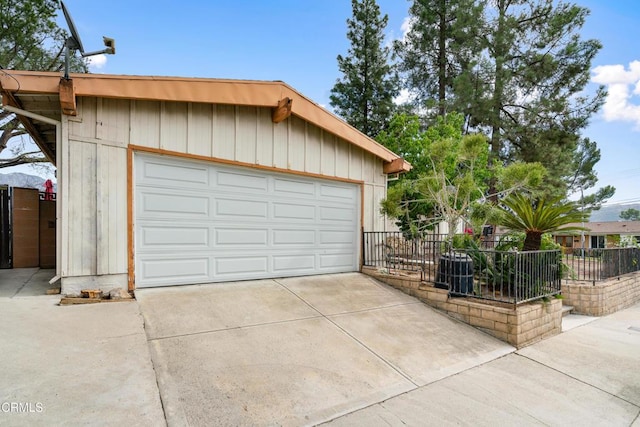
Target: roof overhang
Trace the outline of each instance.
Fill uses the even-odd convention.
[[[281,121],[292,114],[321,128],[374,155],[384,161],[384,174],[407,172],[412,166],[400,157],[284,83],[279,81],[261,81],[140,76],[93,74],[70,74],[70,80],[61,79],[60,73],[4,70],[0,74],[0,89],[4,105],[9,105],[59,120],[62,114],[75,115],[75,97],[98,97],[122,99],[222,104],[273,108],[273,122]],[[23,123],[36,142],[47,156],[55,154],[55,135],[52,143],[50,138],[51,130],[30,118],[20,117]]]
[[[587,232],[591,235],[640,235],[640,221],[599,221],[595,222],[575,223],[567,224],[566,227],[578,227],[583,226]],[[566,231],[561,227],[555,234],[571,234],[571,232]]]

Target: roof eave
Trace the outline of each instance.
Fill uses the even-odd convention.
[[[337,136],[383,160],[385,173],[401,173],[411,170],[411,165],[399,156],[351,126],[336,116],[281,81],[268,82],[264,81],[209,79],[168,77],[108,75],[100,74],[71,74],[75,96],[99,97],[140,100],[189,102],[277,108],[281,100],[285,98],[291,99],[291,113]],[[4,70],[0,75],[0,89],[5,93],[40,93],[61,94],[60,73]]]

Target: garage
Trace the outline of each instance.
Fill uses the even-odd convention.
[[[187,160],[171,156],[135,154],[135,250],[137,287],[149,287],[357,271],[359,250],[360,186],[354,183],[329,180],[201,161]]]
[[[411,164],[283,82],[180,77],[74,74],[61,83],[59,73],[5,70],[0,75],[0,92],[4,105],[17,115],[43,152],[57,166],[58,190],[56,205],[56,272],[64,295],[77,295],[87,289],[108,292],[115,289],[134,291],[138,288],[349,272],[359,270],[362,230],[384,230],[390,225],[380,211],[380,202],[386,196],[387,178],[411,170]]]

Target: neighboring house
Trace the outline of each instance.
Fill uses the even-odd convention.
[[[6,108],[17,113],[31,136],[57,167],[57,270],[64,294],[74,294],[89,287],[102,289],[147,287],[355,271],[360,268],[361,230],[383,229],[384,219],[379,213],[379,201],[385,197],[387,175],[410,170],[410,164],[283,83],[273,82],[86,74],[74,74],[66,81],[55,72],[0,71],[0,88]]]
[[[617,247],[630,245],[634,242],[640,242],[640,221],[612,221],[610,222],[594,222],[570,224],[572,226],[585,227],[585,231],[562,232],[561,230],[553,234],[555,241],[565,248],[584,248],[588,249]],[[583,240],[584,235],[584,245],[582,244]]]

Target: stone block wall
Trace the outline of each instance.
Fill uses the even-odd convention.
[[[562,283],[562,294],[564,297],[564,304],[572,306],[575,313],[593,316],[604,316],[629,307],[640,302],[640,272],[637,272],[599,282],[582,282],[574,281]]]
[[[422,282],[417,278],[406,276],[382,273],[374,268],[363,267],[362,272],[406,293],[437,309],[444,311],[449,315],[456,318],[516,347],[521,348],[560,333],[562,326],[562,300],[554,298],[547,302],[534,302],[516,306],[489,301],[484,301],[460,297],[450,297],[447,290],[435,288],[432,284]]]

